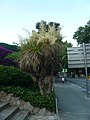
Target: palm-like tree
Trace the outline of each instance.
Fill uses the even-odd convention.
[[[45,31],[44,26],[41,22],[41,31],[38,33],[34,31],[33,32],[31,37],[24,42],[22,40],[21,45],[20,63],[19,61],[20,68],[21,68],[26,71],[32,74],[33,77],[36,78],[36,82],[37,81],[40,88],[40,91],[42,95],[47,95],[51,92],[52,88],[53,72],[54,70],[57,57],[57,54],[59,50],[60,46],[60,45],[57,41],[58,36],[59,36],[58,34],[59,32],[55,30],[54,26],[49,28],[49,31],[47,32]],[[47,90],[46,87],[46,82],[45,80],[46,76],[49,76],[49,79],[47,83]]]

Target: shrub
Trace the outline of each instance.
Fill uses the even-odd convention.
[[[34,82],[33,81],[30,75],[28,74],[27,74],[21,70],[16,68],[12,66],[8,66],[0,65],[0,86],[12,86],[12,85],[16,86],[29,87],[27,88],[31,87],[29,88],[34,90],[35,89],[39,90],[37,89],[39,89],[37,84]]]
[[[17,67],[19,65],[13,61],[14,60],[10,58],[6,58],[4,59],[0,59],[0,64],[3,65],[8,66],[12,66],[10,65]]]
[[[9,54],[13,52],[12,50],[9,50],[1,46],[0,47],[0,58],[4,58],[7,54]]]
[[[13,51],[11,50],[9,50],[5,48],[2,46],[0,46],[0,64],[8,66],[10,65],[17,66],[17,63],[14,62],[13,59],[9,58],[5,58],[7,55],[13,53]]]
[[[13,93],[15,97],[16,96],[19,97],[25,101],[28,102],[29,101],[34,107],[45,108],[50,111],[55,112],[56,111],[55,104],[55,97],[54,93],[51,93],[50,96],[46,97],[41,95],[40,92],[34,92],[29,89],[25,88],[22,88],[18,86],[16,87],[12,86],[14,87],[9,86],[7,87],[0,87],[0,90],[2,90],[8,93]]]

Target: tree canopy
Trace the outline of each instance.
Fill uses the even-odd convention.
[[[36,29],[40,30],[41,29],[40,25],[42,21],[45,28],[47,32],[49,28],[49,26],[53,26],[54,25],[55,26],[55,30],[59,30],[58,29],[60,26],[60,24],[55,22],[51,22],[47,23],[47,22],[42,20],[41,22],[37,22],[36,25]]]
[[[74,34],[73,37],[73,39],[77,40],[77,43],[80,44],[85,43],[89,43],[90,41],[90,19],[84,27],[80,26]]]

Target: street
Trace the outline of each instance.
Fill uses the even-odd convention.
[[[86,94],[83,91],[82,93],[83,89],[83,88],[80,87],[71,83],[67,82],[65,82],[65,84],[60,83],[56,83],[54,84],[55,88],[55,92],[57,97],[58,111],[59,112],[60,120],[90,120],[90,98],[87,98]]]
[[[84,89],[86,89],[86,79],[84,78],[67,78],[67,81],[77,85],[83,88]],[[88,88],[90,92],[90,80],[88,80]]]

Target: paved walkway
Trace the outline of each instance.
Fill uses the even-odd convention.
[[[73,84],[67,82],[64,84],[60,83],[53,85],[55,86],[55,90],[57,98],[58,110],[60,118],[60,120],[90,120],[90,98],[88,99],[85,93],[84,91],[83,93],[83,89]]]

